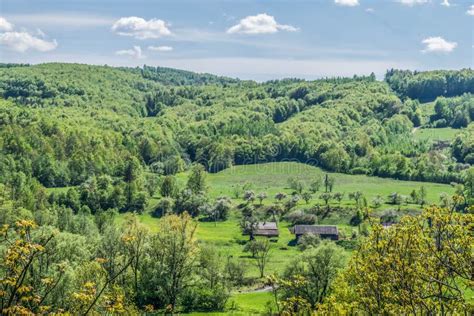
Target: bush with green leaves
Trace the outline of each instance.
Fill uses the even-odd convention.
[[[314,248],[318,247],[321,242],[321,240],[320,235],[308,233],[310,234],[305,234],[299,238],[297,243],[298,247],[301,251],[303,251],[309,248]]]

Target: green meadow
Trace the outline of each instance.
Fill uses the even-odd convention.
[[[307,184],[319,177],[323,177],[326,173],[319,168],[304,164],[293,162],[280,162],[261,164],[236,166],[214,174],[208,174],[207,179],[210,198],[216,198],[223,195],[231,197],[235,206],[244,201],[234,198],[235,187],[240,187],[245,184],[248,188],[256,193],[267,192],[268,198],[262,204],[275,203],[274,195],[278,192],[293,193],[288,186],[288,180],[295,177]],[[340,204],[349,206],[355,203],[348,198],[348,192],[362,191],[369,202],[374,196],[381,195],[384,199],[391,193],[395,192],[408,196],[412,190],[425,186],[427,193],[427,199],[429,203],[438,203],[440,193],[452,194],[455,190],[450,185],[433,183],[404,181],[359,175],[351,175],[335,173],[330,173],[335,179],[334,192],[342,192],[346,194]],[[258,270],[249,254],[243,251],[244,245],[248,238],[242,235],[239,225],[240,216],[237,210],[232,210],[228,220],[223,222],[207,222],[199,221],[197,228],[197,238],[202,245],[211,245],[218,249],[223,260],[229,260],[238,259],[247,267],[247,278],[258,279]],[[296,259],[302,252],[295,247],[294,236],[289,232],[290,224],[282,220],[279,224],[280,235],[278,239],[271,239],[270,261],[264,274],[280,274],[291,261]],[[236,315],[252,315],[264,311],[268,302],[272,302],[270,292],[253,292],[243,293],[235,292],[229,300],[227,309]],[[319,223],[337,225],[343,235],[348,236],[358,228],[349,225],[350,215],[346,214],[333,214]],[[150,202],[147,212],[139,216],[140,221],[144,224],[153,232],[157,231],[160,219],[151,215],[154,206],[159,200],[159,196],[155,196]],[[314,196],[309,205],[323,204],[318,192]],[[177,175],[179,185],[184,186],[187,178],[187,173]],[[417,209],[419,205],[400,205],[401,213],[406,208]],[[242,291],[251,291],[263,286],[263,282],[257,282],[257,285]],[[385,209],[399,207],[393,205],[385,204],[380,207],[379,213]],[[117,216],[118,224],[123,221],[127,213]],[[307,207],[305,201],[300,201],[296,207]],[[350,249],[345,252],[350,257]]]
[[[447,127],[448,128],[425,128],[417,129],[413,135],[415,139],[423,141],[448,141],[453,140],[456,136],[461,130],[459,129],[455,129]]]
[[[270,308],[274,311],[276,309],[273,297],[270,292],[246,292],[242,293],[234,293],[227,303],[225,312],[207,313],[196,312],[188,314],[194,316],[198,316],[202,315],[209,316],[234,315],[237,316],[260,315],[266,311]]]
[[[208,178],[211,196],[216,197],[222,195],[226,195],[232,197],[234,187],[243,184],[248,183],[251,190],[255,191],[255,193],[266,192],[270,200],[278,192],[292,193],[292,190],[288,188],[288,179],[295,178],[304,182],[308,185],[317,178],[321,178],[327,173],[319,168],[310,165],[294,162],[280,162],[274,163],[234,166],[230,168],[214,174],[209,174]],[[409,195],[413,189],[418,189],[423,185],[427,190],[427,198],[429,202],[438,202],[439,195],[444,192],[449,194],[455,192],[450,185],[423,182],[405,181],[361,175],[351,175],[339,173],[329,173],[336,181],[332,192],[341,192],[346,193],[344,198],[343,203],[349,203],[347,194],[350,192],[359,191],[363,192],[369,202],[374,197],[378,195],[385,197],[394,192],[404,195]],[[314,199],[312,203],[322,203],[322,200]],[[320,196],[317,192],[316,197]]]

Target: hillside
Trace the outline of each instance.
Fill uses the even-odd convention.
[[[310,81],[291,79],[260,83],[160,67],[126,68],[57,63],[34,65],[0,65],[0,249],[3,292],[10,300],[0,300],[2,314],[64,312],[74,314],[162,314],[167,313],[214,314],[309,314],[316,311],[328,315],[357,308],[363,314],[424,314],[438,314],[439,309],[465,313],[472,305],[472,234],[474,195],[474,99],[471,88],[472,70],[428,72],[387,71],[386,81],[376,81],[375,76],[325,79]],[[385,307],[374,308],[382,294]],[[452,80],[461,82],[454,90]]]
[[[291,159],[318,165],[329,171],[382,176],[408,180],[445,182],[460,181],[460,172],[472,158],[471,129],[465,130],[457,141],[461,149],[453,152],[448,149],[442,152],[432,151],[430,146],[412,137],[411,129],[421,123],[422,119],[419,102],[410,100],[401,101],[384,82],[376,82],[374,78],[332,79],[308,82],[296,80],[273,81],[260,84],[159,68],[129,69],[71,64],[45,64],[34,66],[0,68],[0,92],[3,97],[1,111],[8,128],[1,128],[2,137],[17,145],[4,147],[3,155],[16,159],[20,150],[23,157],[28,156],[31,164],[30,174],[46,186],[77,185],[97,171],[114,176],[119,163],[114,159],[124,154],[134,156],[145,165],[169,174],[180,170],[190,162],[199,161],[212,173],[233,165]],[[466,95],[463,100],[467,100],[463,113],[468,126],[472,116],[472,96]],[[90,168],[71,166],[70,158],[94,165]],[[45,177],[39,165],[56,169]],[[431,120],[438,126],[443,114],[439,111]],[[151,78],[150,72],[157,74],[158,78],[167,77],[169,81]],[[14,171],[16,167],[4,166],[0,170]],[[106,166],[100,164],[106,157],[109,162]],[[75,141],[81,144],[80,150],[74,146]],[[98,158],[93,160],[87,157],[87,153]],[[91,145],[92,139],[99,144]],[[25,135],[35,135],[35,139]]]

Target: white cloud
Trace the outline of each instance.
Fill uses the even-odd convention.
[[[466,14],[473,16],[474,16],[474,5],[469,6],[471,7],[466,11]]]
[[[142,50],[140,46],[133,46],[133,49],[123,50],[116,51],[116,55],[125,55],[133,57],[139,59],[141,59],[147,57],[142,54]]]
[[[450,7],[451,5],[449,2],[449,0],[443,0],[443,3],[442,1],[441,5],[446,7]]]
[[[12,24],[5,19],[6,18],[0,17],[0,31],[9,31],[13,30],[13,24]]]
[[[368,13],[374,13],[375,11],[375,9],[373,8],[367,8],[365,11]]]
[[[275,33],[281,30],[286,31],[296,31],[299,29],[290,25],[286,25],[278,24],[273,16],[268,15],[265,13],[252,16],[248,16],[242,19],[241,19],[239,23],[231,27],[227,31],[227,33],[232,34],[236,33],[247,34],[264,34]]]
[[[23,53],[29,50],[36,50],[41,52],[45,52],[50,51],[56,49],[58,44],[56,40],[49,41],[45,39],[46,35],[39,29],[36,30],[35,34],[31,34],[24,30],[20,31],[13,31],[14,25],[1,16],[0,18],[0,31],[4,33],[0,33],[0,45],[5,46],[11,50]]]
[[[399,2],[404,5],[411,6],[422,4],[428,3],[430,1],[426,0],[396,0]]]
[[[359,4],[359,0],[335,0],[335,4],[342,6],[351,6],[349,7],[358,6]]]
[[[445,53],[449,53],[453,51],[457,46],[458,44],[455,42],[450,42],[441,37],[430,37],[423,40],[422,43],[425,44],[425,49],[421,51],[424,53],[436,52]]]
[[[148,50],[162,52],[169,52],[173,50],[173,47],[169,46],[148,46]]]
[[[34,36],[26,32],[7,32],[3,33],[0,33],[0,45],[4,45],[11,49],[15,51],[21,52],[25,52],[28,50],[36,50],[41,52],[45,52],[50,51],[56,49],[57,45],[56,40],[50,41],[45,40]]]
[[[124,36],[131,36],[138,39],[156,39],[165,36],[171,35],[171,32],[168,27],[165,21],[158,19],[145,20],[145,19],[138,17],[122,17],[113,24],[112,30],[118,34]]]

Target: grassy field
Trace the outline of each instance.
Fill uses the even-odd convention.
[[[460,131],[459,129],[455,129],[451,128],[447,127],[449,128],[425,128],[417,129],[415,133],[414,134],[414,138],[423,141],[446,141],[453,140],[455,137]]]
[[[234,187],[249,183],[251,189],[257,193],[265,191],[268,195],[268,199],[264,200],[264,204],[275,203],[273,196],[278,192],[285,192],[289,194],[293,191],[287,187],[288,178],[295,177],[307,183],[317,177],[321,177],[325,174],[321,169],[308,165],[290,162],[237,166],[208,176],[209,193],[212,199],[222,195],[233,197]],[[426,188],[428,201],[432,203],[438,202],[440,194],[444,192],[452,194],[454,189],[450,185],[440,184],[403,181],[358,175],[350,175],[334,173],[332,175],[335,179],[334,191],[346,193],[341,205],[351,205],[355,203],[348,199],[348,192],[361,190],[369,201],[378,194],[385,197],[394,191],[407,196],[414,189],[419,189],[422,185]],[[238,257],[248,264],[249,276],[257,277],[257,270],[252,261],[244,251],[242,246],[249,237],[242,236],[239,225],[239,214],[234,209],[226,222],[198,222],[197,237],[200,242],[216,246],[221,252],[224,257]],[[291,259],[296,257],[299,253],[296,247],[292,246],[295,237],[289,233],[289,223],[281,222],[279,227],[280,233],[278,240],[272,243],[272,258],[267,273],[281,272]],[[336,224],[345,235],[349,235],[356,228],[349,225],[347,214],[333,214],[321,222],[321,224]],[[159,219],[151,216],[150,212],[140,215],[140,220],[154,233],[158,228]],[[322,200],[318,199],[318,193],[308,205],[323,204]],[[185,174],[178,175],[179,181],[183,186],[186,178]],[[419,208],[419,205],[402,205],[400,209],[409,208]],[[380,209],[394,208],[394,205],[384,204]],[[242,200],[233,198],[234,205],[241,204]],[[158,199],[154,198],[150,204],[150,211]],[[304,201],[300,201],[297,207],[307,207]],[[117,218],[119,222],[123,221],[124,213]]]
[[[236,166],[220,172],[208,175],[209,195],[214,198],[224,195],[232,197],[235,205],[242,203],[241,199],[234,199],[234,188],[247,183],[255,193],[265,192],[269,195],[264,204],[275,203],[274,196],[277,192],[285,192],[289,194],[293,191],[288,188],[288,179],[294,177],[308,184],[317,177],[322,177],[325,173],[321,169],[308,165],[291,162],[282,162],[254,165]],[[331,173],[335,180],[334,192],[344,192],[345,196],[341,204],[351,206],[354,202],[348,199],[348,193],[354,191],[362,191],[369,201],[374,197],[378,195],[385,197],[394,191],[407,196],[414,189],[419,189],[422,185],[426,188],[428,201],[432,203],[438,202],[440,194],[444,192],[452,194],[454,190],[451,186],[442,184],[403,181],[358,175],[351,175]],[[248,237],[242,236],[239,226],[239,213],[234,210],[226,222],[198,222],[197,237],[200,243],[215,246],[221,253],[223,260],[234,259],[240,260],[247,268],[248,272],[247,277],[258,280],[258,271],[248,253],[243,252],[243,245]],[[294,237],[288,229],[290,224],[282,221],[279,226],[280,230],[280,237],[271,243],[270,262],[265,274],[281,273],[290,262],[302,254],[294,244]],[[257,314],[265,309],[267,302],[272,301],[269,293],[255,292],[257,293],[234,293],[228,303],[228,308],[234,315],[248,315]],[[347,236],[356,228],[349,225],[347,215],[334,214],[321,223],[326,224],[337,224],[340,230]],[[159,219],[152,217],[149,211],[138,218],[153,232],[158,230]],[[188,175],[184,173],[177,175],[179,185],[184,186]],[[322,200],[318,199],[317,195],[308,205],[323,204]],[[155,197],[150,204],[150,211],[157,201],[159,197]],[[401,208],[418,208],[418,205],[406,205]],[[116,221],[121,222],[126,215],[120,214]],[[385,204],[380,209],[393,208],[393,205]],[[306,206],[305,201],[300,201],[298,207]],[[346,251],[348,257],[351,251]]]
[[[327,173],[318,168],[305,164],[293,162],[282,162],[278,163],[271,163],[251,165],[235,166],[215,174],[209,174],[209,180],[210,192],[211,196],[216,197],[221,195],[232,196],[234,186],[249,183],[251,189],[257,193],[261,192],[265,192],[269,195],[269,200],[273,200],[273,196],[278,192],[285,192],[289,194],[293,191],[288,188],[288,180],[291,178],[299,179],[309,185],[314,179],[322,177]],[[347,204],[352,203],[348,199],[348,193],[355,191],[362,191],[369,202],[374,197],[378,195],[385,197],[394,192],[404,195],[408,195],[414,189],[418,189],[423,185],[427,190],[427,198],[429,202],[438,202],[440,194],[444,192],[449,194],[454,192],[453,188],[448,185],[422,182],[403,181],[384,178],[372,177],[361,175],[351,175],[336,173],[330,173],[335,179],[335,184],[332,192],[344,192],[345,196],[342,202]],[[322,200],[314,199],[312,203],[322,203]]]
[[[251,293],[236,293],[231,297],[227,303],[227,308],[226,312],[218,313],[203,313],[195,312],[188,315],[195,316],[199,316],[203,315],[208,316],[234,315],[237,316],[260,315],[264,312],[268,310],[267,307],[269,307],[273,310],[276,309],[275,305],[274,300],[271,293],[267,292],[255,292]]]

